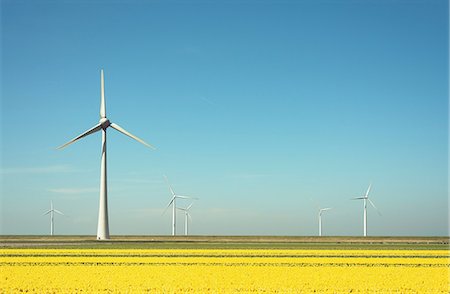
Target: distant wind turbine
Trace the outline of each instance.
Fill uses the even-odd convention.
[[[167,177],[167,176],[164,175],[164,177],[168,185],[172,197],[166,208],[164,212],[165,213],[170,206],[171,204],[172,206],[172,235],[175,236],[176,234],[176,200],[177,198],[184,199],[199,199],[197,198],[196,198],[188,196],[184,196],[176,194],[175,193],[172,188]]]
[[[319,231],[319,236],[322,236],[322,213],[325,211],[333,209],[331,208],[321,208],[323,209],[319,209],[318,217]]]
[[[185,217],[185,234],[187,237],[188,233],[188,217],[192,222],[191,214],[190,216],[189,209],[192,207],[193,203],[191,203],[188,207],[184,208],[181,208],[177,207],[178,210],[184,211]]]
[[[52,201],[51,200],[51,205],[50,210],[49,210],[42,215],[45,215],[50,214],[50,235],[53,236],[54,234],[54,214],[55,212],[61,215],[65,215],[63,213],[58,210],[54,209]]]
[[[363,220],[364,230],[363,234],[365,235],[363,236],[367,236],[367,202],[369,202],[375,209],[378,213],[380,216],[381,214],[377,208],[374,204],[369,198],[369,195],[368,197],[371,188],[371,184],[369,184],[369,186],[364,196],[352,198],[352,200],[364,200]]]
[[[106,154],[106,131],[108,127],[110,127],[131,138],[143,144],[148,147],[155,149],[154,147],[135,136],[116,124],[111,122],[106,116],[105,94],[104,87],[104,79],[103,68],[101,71],[101,89],[100,112],[100,118],[99,123],[75,138],[57,148],[57,149],[61,149],[77,141],[82,138],[92,134],[101,130],[102,132],[102,145],[101,166],[100,189],[99,212],[98,220],[97,239],[100,240],[106,240],[110,238],[109,232],[107,198],[107,177]]]

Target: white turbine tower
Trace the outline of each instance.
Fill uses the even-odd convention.
[[[167,177],[167,176],[164,175],[164,177],[168,185],[172,197],[166,208],[164,212],[172,205],[172,235],[175,236],[176,234],[176,200],[177,198],[184,199],[199,199],[197,198],[186,196],[175,194],[175,193],[172,188]]]
[[[369,186],[364,196],[352,198],[352,200],[364,200],[363,220],[364,230],[363,234],[365,235],[363,236],[367,236],[367,202],[369,202],[375,209],[378,213],[379,214],[380,214],[379,210],[377,208],[374,204],[369,198],[369,195],[368,197],[371,188],[371,184],[369,184]]]
[[[178,210],[184,211],[185,217],[185,234],[187,237],[188,233],[188,220],[189,218],[192,222],[192,219],[189,212],[189,209],[192,207],[193,203],[191,203],[188,207],[184,208],[181,208],[177,207]]]
[[[54,209],[52,201],[51,200],[51,205],[50,210],[49,210],[42,215],[45,215],[50,214],[50,235],[53,236],[54,234],[54,214],[55,212],[61,215],[65,215],[63,213],[58,210]]]
[[[324,208],[320,209],[319,207],[318,219],[319,229],[319,236],[322,236],[322,213],[325,211],[333,209],[331,208]]]
[[[148,147],[155,149],[155,148],[141,139],[128,132],[118,125],[110,122],[110,121],[106,116],[105,93],[104,88],[104,79],[103,68],[101,71],[101,89],[100,112],[100,119],[98,124],[56,149],[61,149],[77,141],[82,138],[92,134],[101,130],[102,132],[102,141],[101,164],[100,190],[99,211],[98,221],[97,238],[99,240],[105,240],[109,239],[108,209],[107,206],[107,177],[106,154],[106,131],[109,126],[123,134],[132,138]]]

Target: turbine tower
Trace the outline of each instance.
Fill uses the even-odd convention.
[[[184,199],[199,199],[192,197],[179,195],[174,192],[171,186],[167,177],[167,176],[164,175],[164,177],[168,185],[172,197],[166,208],[164,212],[165,213],[170,206],[171,204],[172,206],[172,235],[175,236],[176,234],[176,200],[177,198]]]
[[[155,149],[154,147],[135,136],[116,124],[111,122],[106,116],[105,94],[104,87],[104,74],[102,68],[101,73],[101,81],[100,118],[99,123],[75,138],[57,148],[57,149],[61,149],[77,141],[82,138],[102,130],[102,141],[101,164],[99,211],[98,219],[97,240],[106,240],[110,238],[109,232],[107,198],[107,175],[106,152],[106,131],[108,127],[110,127],[131,138],[143,144],[148,147]]]
[[[188,217],[192,222],[192,219],[189,213],[189,209],[192,207],[193,203],[191,203],[188,207],[184,208],[181,208],[177,207],[178,210],[184,211],[185,215],[185,236],[189,235],[188,234]]]
[[[55,209],[54,209],[52,201],[51,200],[51,205],[50,210],[49,210],[42,215],[46,215],[50,213],[50,221],[51,219],[50,226],[50,235],[53,236],[54,234],[54,214],[55,212],[61,215],[65,215],[63,213]]]
[[[352,198],[352,200],[362,200],[364,201],[363,216],[363,222],[364,228],[363,235],[366,236],[367,236],[367,202],[369,202],[375,209],[378,213],[379,215],[380,213],[379,211],[374,204],[369,198],[369,195],[368,197],[371,188],[371,184],[369,184],[369,186],[364,196]]]
[[[319,229],[319,236],[322,236],[322,222],[321,217],[322,219],[322,213],[325,211],[333,209],[331,208],[321,208],[323,209],[319,209],[318,217]]]

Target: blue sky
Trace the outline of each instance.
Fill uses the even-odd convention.
[[[123,1],[2,1],[1,190],[1,234],[48,234],[49,219],[41,215],[50,207],[50,199],[67,217],[56,216],[55,230],[56,234],[95,234],[97,225],[101,135],[96,133],[62,150],[54,149],[97,123],[99,118],[100,68],[105,70],[107,118],[157,147],[155,152],[113,130],[108,130],[108,173],[110,228],[111,234],[170,234],[170,212],[161,215],[170,197],[162,175],[168,175],[176,192],[201,198],[192,207],[192,233],[218,235],[317,235],[317,206],[335,208],[323,216],[324,235],[362,235],[362,202],[348,200],[363,194],[371,181],[373,186],[370,196],[381,212],[381,217],[370,207],[368,213],[369,235],[448,235],[448,10],[448,1]],[[177,231],[182,232],[183,225],[180,213]]]

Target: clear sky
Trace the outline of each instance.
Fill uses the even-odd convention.
[[[2,63],[1,68],[1,234],[49,234],[49,218],[43,215],[53,199],[54,207],[67,215],[55,217],[55,234],[96,234],[97,227],[100,169],[101,135],[96,133],[62,150],[54,149],[96,124],[99,120],[100,70],[105,69],[107,117],[158,148],[154,151],[108,128],[108,169],[110,234],[171,234],[171,212],[161,215],[171,196],[162,175],[168,176],[176,192],[201,198],[191,208],[193,234],[230,235],[317,235],[317,206],[334,208],[323,215],[323,235],[362,235],[363,202],[349,199],[362,195],[371,181],[373,185],[370,197],[381,213],[381,217],[371,206],[368,210],[368,235],[448,235],[448,170],[449,8],[446,0],[400,1],[95,1],[2,1],[1,6]],[[184,221],[179,213],[178,232],[182,232]]]

